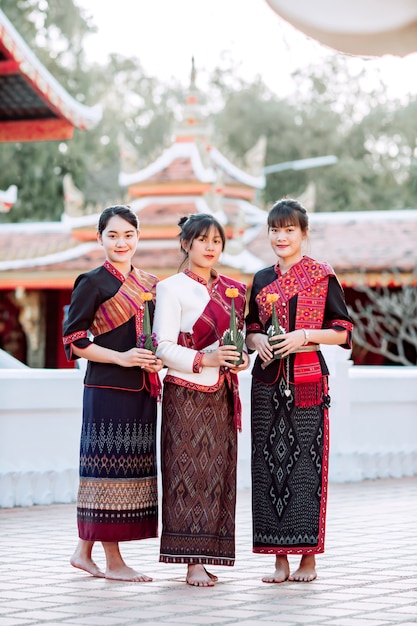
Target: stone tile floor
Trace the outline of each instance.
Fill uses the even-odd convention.
[[[318,557],[318,579],[312,583],[287,582],[279,585],[263,584],[260,576],[273,570],[273,557],[252,554],[251,549],[250,491],[239,491],[237,511],[237,560],[234,568],[210,568],[221,578],[214,588],[194,588],[184,584],[185,567],[158,563],[158,539],[122,544],[122,551],[128,564],[154,577],[153,583],[125,583],[95,578],[71,567],[68,561],[76,542],[75,505],[55,505],[24,508],[0,509],[0,626],[23,626],[37,624],[76,626],[125,626],[142,625],[189,626],[234,624],[268,626],[324,625],[339,626],[376,626],[417,624],[417,477],[348,484],[330,484],[329,494],[326,553]],[[104,562],[102,548],[97,546],[93,557],[101,566]],[[299,560],[292,556],[291,563],[294,567]]]

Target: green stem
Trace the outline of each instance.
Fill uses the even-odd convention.
[[[276,306],[274,301],[272,304],[272,324],[274,328],[274,334],[278,334],[279,332],[279,325],[278,320]]]
[[[236,342],[237,336],[236,316],[235,312],[235,308],[234,299],[232,299],[231,306],[231,313],[230,326],[232,341]]]
[[[142,332],[147,336],[151,335],[151,327],[149,310],[148,305],[148,301],[145,301],[144,304],[143,326],[143,328]]]

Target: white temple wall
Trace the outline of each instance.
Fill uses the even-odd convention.
[[[75,502],[78,483],[78,458],[83,386],[83,370],[0,369],[0,507],[29,506],[36,504]],[[331,372],[330,393],[332,400],[330,412],[331,436],[329,477],[332,482],[349,482],[371,479],[417,475],[417,367],[354,367],[346,358],[346,352],[337,347],[324,347],[325,355]],[[240,375],[243,410],[243,431],[239,436],[238,484],[239,489],[250,488],[250,372],[244,372]]]

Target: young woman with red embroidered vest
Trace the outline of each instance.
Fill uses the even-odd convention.
[[[252,423],[252,474],[253,552],[275,555],[275,572],[263,578],[264,582],[280,583],[286,580],[309,582],[317,578],[315,555],[324,551],[329,447],[328,396],[328,369],[320,349],[320,344],[338,345],[347,349],[351,348],[352,323],[347,310],[341,286],[330,265],[302,255],[302,245],[308,235],[308,217],[305,208],[295,200],[283,199],[274,204],[268,215],[268,232],[270,245],[277,257],[277,263],[256,273],[253,280],[246,324],[246,342],[249,350],[258,352],[252,371],[251,419]],[[301,559],[298,569],[291,574],[288,555],[299,555]]]
[[[158,342],[157,354],[168,368],[163,387],[161,451],[162,485],[162,525],[160,562],[187,564],[186,582],[192,586],[211,587],[218,578],[206,570],[205,565],[233,565],[235,557],[235,527],[237,432],[240,428],[241,410],[236,373],[250,365],[248,355],[243,352],[243,363],[238,366],[239,352],[233,345],[224,345],[224,332],[228,330],[234,310],[237,318],[236,325],[241,330],[244,324],[246,285],[217,273],[214,268],[225,246],[225,235],[222,227],[212,215],[197,214],[180,219],[180,242],[187,266],[183,271],[158,283],[154,328]]]
[[[67,318],[64,324],[64,344],[68,359],[88,359],[84,383],[83,414],[80,451],[80,479],[77,504],[77,520],[80,539],[70,564],[95,576],[126,581],[146,582],[152,579],[127,566],[120,553],[118,542],[156,537],[158,526],[158,507],[156,453],[156,404],[160,389],[158,374],[163,365],[152,350],[143,348],[144,320],[153,315],[157,278],[130,265],[140,237],[137,216],[128,206],[116,205],[105,209],[99,219],[97,238],[106,253],[105,264],[76,278]],[[106,557],[106,571],[102,571],[92,559],[92,549],[95,541],[102,542]]]

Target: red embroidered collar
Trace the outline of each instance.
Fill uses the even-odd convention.
[[[126,279],[124,275],[118,270],[107,260],[106,260],[103,265],[106,270],[117,278],[123,283]]]
[[[207,281],[203,278],[197,274],[193,272],[187,268],[186,267],[183,271],[187,276],[205,286],[209,289]],[[217,283],[219,279],[219,275],[216,271],[212,269],[211,271],[212,283],[212,287],[210,288],[213,288],[216,283]]]

